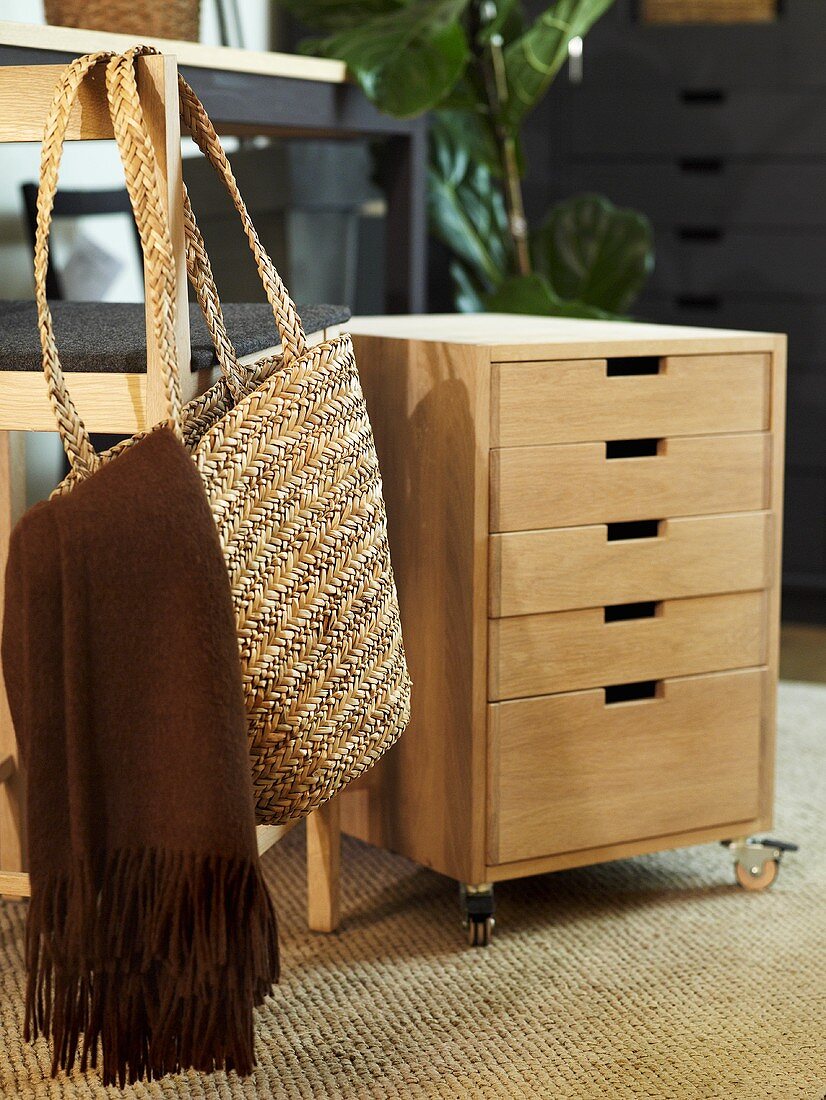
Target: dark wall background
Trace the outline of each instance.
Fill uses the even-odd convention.
[[[582,83],[574,85],[564,72],[528,124],[525,139],[528,167],[525,198],[534,223],[551,203],[577,191],[594,190],[647,213],[656,228],[657,268],[635,312],[640,319],[671,323],[781,331],[789,333],[789,372],[784,591],[785,618],[826,623],[826,1],[786,0],[777,23],[767,25],[650,27],[638,22],[634,0],[619,0],[585,40]]]

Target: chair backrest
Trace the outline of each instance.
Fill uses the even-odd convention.
[[[62,188],[55,197],[52,213],[53,220],[64,218],[70,219],[103,215],[124,214],[130,218],[139,258],[142,254],[139,234],[133,218],[130,200],[126,188],[103,190],[70,190]],[[36,236],[37,204],[38,184],[28,182],[21,185],[27,232],[32,249],[34,249]],[[50,253],[46,279],[47,295],[49,299],[62,300],[66,296],[60,273],[56,270]]]
[[[187,284],[185,252],[177,72],[175,58],[169,55],[148,55],[137,59],[136,71],[146,124],[157,158],[161,196],[169,221],[175,261],[176,312],[176,344],[179,363],[188,364],[190,359]],[[63,65],[0,66],[0,142],[40,142],[57,83],[64,70]],[[106,92],[104,66],[99,64],[81,86],[69,120],[67,140],[97,140],[113,138]],[[154,343],[151,319],[147,314],[147,371],[145,427],[165,418],[167,406],[158,350]]]

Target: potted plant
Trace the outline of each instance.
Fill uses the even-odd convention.
[[[527,225],[522,196],[523,159],[519,135],[526,116],[544,97],[568,57],[570,42],[584,35],[614,0],[556,0],[532,21],[526,17],[521,0],[315,0],[284,0],[285,5],[318,36],[301,43],[304,51],[344,60],[368,97],[389,114],[411,116],[432,110],[429,176],[429,204],[432,232],[449,247],[457,308],[592,317],[621,316],[628,310],[653,266],[653,233],[647,218],[637,212],[616,208],[602,195],[582,194],[554,206],[537,227]]]

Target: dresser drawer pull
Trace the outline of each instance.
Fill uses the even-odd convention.
[[[723,172],[724,168],[724,161],[720,158],[699,158],[695,157],[682,159],[678,162],[680,170],[684,173],[711,174],[719,174]]]
[[[604,687],[604,701],[606,706],[623,703],[663,698],[662,687],[663,681],[652,680],[612,685]]]
[[[659,452],[660,439],[655,438],[644,438],[640,439],[624,439],[607,441],[605,445],[605,457],[609,460],[656,456]]]
[[[663,601],[644,601],[604,606],[604,623],[654,618],[660,613]]]
[[[608,523],[606,527],[607,541],[625,541],[639,539],[653,539],[659,537],[661,521],[654,518],[654,520],[625,521]]]
[[[720,242],[724,236],[724,231],[721,227],[698,226],[683,226],[676,229],[676,234],[679,240],[684,241],[710,243]]]
[[[725,90],[717,88],[708,88],[706,89],[685,89],[680,92],[680,99],[684,104],[694,106],[720,105],[726,102],[727,96]]]
[[[722,301],[718,295],[680,295],[675,298],[675,303],[679,308],[702,310],[719,310]]]
[[[608,359],[606,365],[606,376],[611,377],[649,375],[659,374],[661,369],[661,361],[659,357],[651,356],[640,356],[636,357],[617,357]]]

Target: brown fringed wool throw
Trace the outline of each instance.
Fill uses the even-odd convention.
[[[31,508],[13,532],[7,574],[2,660],[14,722],[28,776],[31,899],[28,923],[26,1036],[49,1035],[54,1042],[53,1071],[71,1068],[80,1052],[82,1069],[94,1064],[101,1046],[103,1082],[120,1084],[189,1067],[204,1071],[225,1067],[246,1075],[253,1067],[253,1012],[278,976],[275,917],[259,867],[237,640],[228,577],[204,490],[191,458],[169,430],[155,431],[70,492]]]

